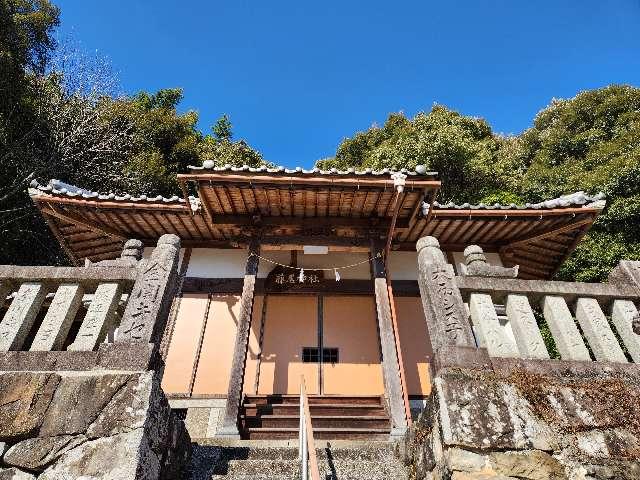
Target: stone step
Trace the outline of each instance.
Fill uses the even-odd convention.
[[[240,446],[222,447],[201,442],[194,444],[194,450],[200,451],[202,455],[206,455],[210,457],[218,456],[230,460],[297,460],[299,452],[297,447],[244,447]],[[333,447],[329,448],[317,447],[316,453],[319,460],[324,460],[328,458],[335,460],[370,461],[387,461],[395,458],[393,446],[387,442],[372,442],[363,446],[353,447]]]
[[[334,395],[308,395],[309,405],[332,404],[345,404],[372,405],[383,406],[383,400],[380,395],[354,395],[350,396]],[[244,404],[257,404],[261,405],[272,404],[299,404],[300,395],[245,395],[244,400]]]
[[[388,438],[390,433],[390,428],[383,428],[379,429],[369,428],[318,428],[313,430],[314,438],[319,440],[326,439],[336,439],[383,440]],[[298,437],[298,428],[250,428],[246,430],[246,434],[249,439],[292,439]]]
[[[384,462],[354,461],[333,460],[331,461],[319,461],[319,467],[321,478],[329,478],[337,480],[359,478],[372,480],[394,478],[406,478],[406,470],[395,461]],[[243,476],[254,478],[261,475],[266,476],[285,476],[289,478],[294,478],[298,475],[300,467],[299,460],[233,460],[229,461],[226,478],[233,479]]]
[[[320,416],[312,417],[312,428],[367,428],[390,429],[390,420],[388,416],[384,415],[372,416],[334,415]],[[260,416],[243,416],[241,420],[244,428],[299,428],[299,416],[295,415],[262,415]]]
[[[312,417],[321,416],[383,416],[387,413],[382,405],[362,405],[358,404],[330,403],[332,404],[309,405],[309,410]],[[263,415],[289,415],[294,416],[299,415],[300,408],[298,403],[284,404],[262,404],[248,403],[243,406],[244,414],[249,417]]]

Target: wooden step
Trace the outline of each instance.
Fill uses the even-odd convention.
[[[312,417],[312,424],[313,428],[376,428],[382,429],[389,428],[390,424],[389,417],[385,415],[377,416],[357,416],[349,415],[347,416],[326,416]],[[245,416],[242,420],[244,428],[298,428],[299,424],[299,416],[295,415],[264,415],[260,416]]]
[[[309,405],[332,404],[376,405],[380,406],[384,404],[381,395],[356,395],[352,396],[330,395],[308,395]],[[246,395],[243,403],[260,405],[269,404],[299,404],[299,395]]]
[[[313,433],[315,439],[322,440],[326,439],[373,440],[387,440],[390,433],[390,428],[383,429],[365,428],[314,428]],[[248,428],[246,434],[248,439],[291,439],[298,438],[298,428]]]
[[[321,416],[379,416],[386,415],[386,411],[381,405],[369,405],[345,404],[340,403],[336,404],[331,404],[309,405],[309,409],[312,417]],[[246,416],[277,415],[299,415],[299,404],[261,405],[251,404],[245,404],[243,408]]]

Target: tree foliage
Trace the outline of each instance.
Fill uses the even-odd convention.
[[[198,116],[194,111],[178,112],[182,89],[162,89],[155,93],[141,92],[133,96],[123,95],[108,63],[102,58],[86,55],[74,45],[64,44],[58,47],[52,35],[59,22],[59,10],[47,0],[0,0],[0,172],[0,263],[47,264],[63,263],[65,259],[39,213],[34,208],[27,194],[27,187],[34,178],[44,181],[55,178],[100,192],[173,195],[179,193],[175,174],[187,171],[187,166],[201,164],[205,158],[220,164],[241,165],[245,163],[255,166],[263,162],[261,155],[242,140],[232,141],[232,125],[226,114],[213,126],[214,135],[203,135],[197,128]],[[36,248],[24,248],[28,243]]]
[[[612,86],[584,92],[571,99],[556,100],[536,115],[532,127],[520,135],[507,137],[496,135],[484,120],[465,116],[439,105],[433,107],[429,113],[420,113],[410,120],[402,114],[391,114],[382,128],[375,126],[346,139],[339,145],[335,157],[318,161],[320,168],[368,167],[373,168],[414,168],[418,163],[439,172],[442,184],[439,201],[506,203],[536,202],[581,190],[594,194],[602,191],[608,196],[608,207],[559,273],[560,278],[593,281],[603,280],[614,265],[623,258],[640,260],[640,89],[629,86]]]

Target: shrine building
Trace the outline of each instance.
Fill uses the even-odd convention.
[[[118,258],[127,239],[138,239],[151,248],[162,234],[173,233],[181,238],[178,288],[161,345],[165,365],[162,385],[172,407],[185,413],[191,437],[292,438],[299,434],[295,398],[299,395],[302,376],[311,399],[317,438],[383,438],[402,434],[430,392],[428,335],[418,283],[416,241],[433,235],[457,272],[464,268],[464,248],[471,244],[481,246],[490,264],[507,267],[518,266],[518,279],[550,279],[589,229],[605,205],[603,200],[580,192],[536,204],[500,205],[441,204],[435,201],[441,184],[436,173],[417,166],[417,171],[330,171],[276,168],[216,167],[209,162],[177,176],[184,195],[171,197],[101,194],[53,180],[46,185],[34,183],[29,194],[70,260],[75,266]]]

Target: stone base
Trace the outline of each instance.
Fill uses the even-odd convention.
[[[400,451],[405,463],[412,465],[417,480],[428,479],[501,479],[542,480],[546,479],[617,480],[637,480],[640,476],[640,376],[621,372],[613,377],[583,370],[574,370],[569,366],[562,372],[550,368],[546,374],[522,368],[485,370],[455,369],[441,370],[434,382],[434,394],[428,406],[407,435]]]
[[[182,421],[172,413],[160,387],[160,380],[156,372],[57,372],[0,372],[0,442],[6,445],[0,460],[0,478],[38,478],[43,480],[67,478],[100,479],[161,479],[178,478],[189,457],[190,439]]]

